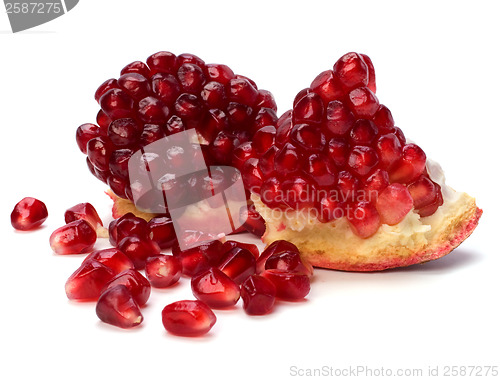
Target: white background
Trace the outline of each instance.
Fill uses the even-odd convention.
[[[365,365],[373,369],[423,369],[423,374],[439,365],[442,376],[446,366],[500,365],[499,291],[498,204],[500,75],[499,24],[495,1],[458,2],[320,1],[97,1],[83,0],[65,16],[26,32],[11,34],[6,14],[0,13],[0,137],[1,187],[0,218],[1,254],[0,373],[1,379],[106,379],[175,379],[210,378],[233,379],[286,379],[294,376],[292,365],[301,370],[330,366],[341,369]],[[62,257],[52,254],[47,240],[52,230],[63,224],[63,210],[80,202],[93,202],[107,223],[110,219],[110,202],[104,193],[106,187],[91,176],[73,138],[79,124],[94,121],[98,108],[92,94],[103,80],[119,75],[120,68],[133,60],[143,60],[158,50],[195,53],[207,62],[224,63],[274,93],[281,113],[289,109],[295,94],[349,50],[367,53],[375,64],[379,100],[391,109],[397,124],[445,169],[450,186],[474,194],[485,213],[475,233],[452,254],[437,261],[405,269],[368,274],[317,270],[306,302],[279,304],[271,316],[248,318],[241,308],[216,312],[218,321],[208,336],[196,339],[175,338],[164,331],[159,314],[164,305],[182,298],[191,298],[188,280],[169,290],[155,291],[143,313],[146,319],[142,327],[126,332],[99,322],[92,304],[69,303],[64,292],[64,282],[84,257]],[[25,196],[34,196],[46,202],[50,215],[44,228],[32,233],[16,233],[9,224],[9,215],[15,203]]]

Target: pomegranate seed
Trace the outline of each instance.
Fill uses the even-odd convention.
[[[263,175],[258,166],[259,162],[258,158],[249,158],[245,163],[242,168],[242,172],[245,188],[252,192],[258,192],[262,184],[263,179]]]
[[[333,220],[341,218],[344,214],[344,207],[343,203],[338,200],[336,196],[330,196],[325,194],[320,201],[319,208],[319,212],[318,219],[323,223],[327,223]]]
[[[88,222],[84,220],[76,220],[55,230],[51,235],[49,240],[52,250],[57,254],[74,254],[87,253],[91,251],[96,241],[97,237],[96,232]]]
[[[182,273],[182,265],[177,257],[165,255],[150,257],[146,260],[145,268],[145,272],[151,286],[158,288],[165,288],[173,285],[178,282]]]
[[[360,188],[360,181],[348,171],[341,171],[338,175],[338,180],[337,185],[340,196],[342,201],[353,201],[356,197],[357,192]]]
[[[169,52],[163,51],[156,53],[147,58],[146,62],[151,71],[151,75],[158,73],[158,72],[163,73],[168,73],[172,74],[176,71],[177,67],[177,63],[176,58],[177,58],[174,54]]]
[[[150,77],[151,73],[148,67],[144,62],[139,61],[135,61],[129,64],[128,64],[121,70],[120,75],[122,75],[128,73],[136,73],[141,75],[147,78]]]
[[[99,101],[101,108],[106,115],[113,120],[121,118],[125,118],[132,115],[134,105],[134,101],[131,96],[127,94],[124,90],[117,88],[112,88],[106,92],[101,96]]]
[[[228,66],[221,64],[206,64],[206,70],[208,77],[211,81],[215,81],[225,85],[232,79],[234,78],[234,73]]]
[[[87,154],[87,145],[88,141],[99,136],[100,136],[100,127],[94,124],[90,123],[86,123],[81,125],[77,128],[76,137],[77,144],[79,148],[82,153]]]
[[[262,128],[270,126],[275,126],[277,122],[278,118],[275,110],[268,108],[261,108],[256,114],[252,128],[251,127],[252,131],[257,131]]]
[[[174,335],[185,336],[197,336],[207,334],[216,322],[216,316],[206,304],[198,300],[181,300],[167,305],[162,311],[162,322],[166,330]]]
[[[293,114],[293,119],[294,123],[306,123],[317,124],[321,122],[324,112],[324,108],[323,101],[319,95],[313,92],[310,92],[304,96],[294,105]]]
[[[191,288],[194,295],[197,299],[204,302],[211,308],[225,308],[233,306],[236,304],[240,297],[240,288],[233,280],[217,268],[210,268],[209,270],[198,275],[192,278],[191,283]]]
[[[435,183],[436,189],[436,199],[431,203],[418,209],[418,212],[421,217],[425,217],[434,214],[435,211],[442,205],[443,205],[443,199],[441,189],[439,185]]]
[[[219,82],[213,81],[207,83],[203,88],[200,95],[202,100],[206,103],[207,107],[215,109],[221,109],[227,107],[227,98],[224,84]]]
[[[369,201],[374,201],[378,198],[378,194],[386,188],[389,184],[389,176],[387,171],[381,169],[377,169],[373,174],[368,177],[365,183],[365,193],[368,197]]]
[[[270,124],[269,126],[265,126],[256,131],[254,135],[252,140],[253,146],[257,154],[260,155],[264,154],[270,147],[274,145],[275,141],[276,132],[276,128]]]
[[[177,115],[188,120],[194,119],[198,117],[203,111],[203,106],[201,100],[196,95],[184,93],[179,96],[175,102],[174,106],[175,112],[176,110]]]
[[[253,106],[258,98],[258,91],[256,87],[246,78],[241,77],[237,77],[230,80],[227,88],[228,96],[230,101],[240,103],[249,106]]]
[[[265,266],[265,270],[271,269],[275,269],[287,272],[290,272],[304,274],[310,277],[313,275],[313,268],[311,264],[301,257],[301,256],[295,249],[290,251],[274,252],[266,261]]]
[[[342,86],[349,90],[357,87],[368,86],[369,78],[368,66],[359,54],[352,52],[353,53],[348,53],[341,57],[335,64],[333,68],[333,72],[338,78]]]
[[[373,92],[367,87],[360,87],[354,89],[349,93],[348,98],[348,104],[350,108],[357,117],[362,118],[370,118],[374,116],[377,111],[379,107],[379,102],[377,98]]]
[[[257,246],[255,244],[239,242],[240,241],[227,240],[222,246],[223,256],[232,249],[236,247],[238,247],[250,251],[256,259],[259,257],[260,253]]]
[[[431,181],[428,177],[422,175],[416,180],[408,185],[408,190],[412,198],[415,209],[419,209],[430,204],[435,201],[437,193],[437,189],[435,183]]]
[[[266,230],[266,226],[265,221],[261,215],[257,212],[253,203],[247,207],[248,206],[243,206],[240,212],[240,220],[245,230],[259,237],[260,237],[264,234]]]
[[[125,179],[129,177],[128,167],[128,163],[130,158],[135,152],[130,149],[124,148],[126,149],[120,149],[113,151],[110,157],[109,162],[109,167],[111,174],[115,176],[120,178]]]
[[[252,120],[253,108],[244,104],[234,102],[230,102],[227,107],[227,114],[230,125],[236,127],[238,126],[246,128],[248,127]]]
[[[340,101],[335,100],[328,103],[326,114],[326,126],[330,132],[336,135],[343,135],[347,133],[351,128],[355,120],[354,116],[348,108]]]
[[[168,106],[172,106],[180,94],[181,92],[181,87],[175,76],[170,74],[160,73],[156,73],[151,79],[152,92],[153,92],[155,96]]]
[[[314,207],[317,200],[315,198],[316,188],[310,179],[305,178],[301,176],[291,176],[284,180],[281,187],[283,194],[283,202],[292,209],[297,210],[304,208]]]
[[[230,161],[234,147],[234,142],[229,133],[225,131],[220,131],[210,145],[210,152],[213,157],[219,162],[226,163],[230,164]]]
[[[258,274],[262,273],[265,269],[265,265],[268,258],[275,253],[280,253],[289,251],[299,253],[298,248],[292,243],[285,240],[276,240],[267,247],[261,254],[257,260],[256,265],[256,270]]]
[[[270,177],[263,183],[260,189],[260,197],[262,201],[266,205],[271,208],[281,207],[283,199],[283,193],[281,190],[281,183],[278,178],[274,177]]]
[[[332,70],[328,70],[319,74],[311,84],[311,90],[320,96],[326,104],[331,101],[341,99],[343,96],[343,92],[338,78],[334,75]]]
[[[135,269],[133,262],[124,254],[116,248],[107,248],[109,249],[98,250],[91,253],[85,258],[84,262],[86,261],[93,260],[99,262],[104,265],[110,269],[116,274],[118,274],[129,269]]]
[[[350,131],[350,141],[352,145],[370,145],[378,134],[378,130],[375,124],[369,120],[363,119],[358,119]]]
[[[289,141],[289,136],[293,127],[291,115],[291,110],[289,110],[278,119],[277,126],[276,139],[275,137],[277,147],[280,148]]]
[[[137,73],[123,73],[118,80],[118,85],[130,95],[134,100],[139,100],[147,96],[151,92],[151,88],[148,79],[142,75]]]
[[[25,197],[16,204],[11,214],[11,225],[17,230],[25,231],[37,228],[47,219],[48,215],[47,209],[44,203],[37,199],[32,197]]]
[[[103,136],[94,138],[88,141],[87,146],[87,151],[88,157],[91,163],[98,169],[104,171],[108,170],[109,164],[109,160],[112,150],[112,144],[109,138]]]
[[[191,63],[183,63],[179,68],[177,74],[178,79],[180,84],[185,91],[191,93],[195,93],[200,92],[205,82],[205,77],[202,70],[198,65]]]
[[[233,158],[232,160],[233,166],[241,170],[246,161],[250,158],[256,158],[256,152],[254,151],[252,142],[248,141],[237,146],[233,151]]]
[[[370,147],[366,146],[354,146],[348,158],[348,165],[353,172],[359,176],[363,177],[369,174],[372,170],[378,163],[378,158],[376,153],[374,149]]]
[[[177,240],[176,238],[174,226],[172,220],[169,216],[160,216],[152,218],[147,224],[150,232],[150,238],[158,244],[161,249],[171,248]]]
[[[98,299],[102,291],[108,282],[113,278],[114,274],[111,269],[97,261],[93,260],[85,260],[82,264],[67,280],[65,286],[66,295],[70,300],[87,301],[93,301]]]
[[[101,109],[96,116],[96,121],[100,128],[100,132],[99,130],[101,136],[107,136],[107,130],[112,121]]]
[[[368,69],[369,78],[367,87],[374,93],[376,92],[376,83],[375,72],[373,64],[371,60],[368,56],[364,54],[360,54],[363,60],[366,64]]]
[[[256,260],[254,255],[248,250],[240,247],[236,247],[229,250],[223,257],[218,267],[218,268],[238,284],[241,284],[245,279],[256,271]]]
[[[306,124],[298,124],[293,127],[290,137],[292,143],[299,149],[304,152],[317,152],[322,150],[326,144],[326,140],[324,135],[319,128]]]
[[[336,183],[336,170],[333,161],[330,161],[325,155],[321,154],[311,154],[308,159],[307,163],[304,170],[315,183],[321,187],[330,187]]]
[[[109,238],[111,245],[118,246],[122,239],[133,236],[145,239],[149,238],[150,234],[150,230],[148,227],[148,223],[142,218],[138,217],[131,213],[127,213],[121,217],[111,222],[109,226]]]
[[[296,301],[304,298],[310,293],[310,280],[308,276],[304,274],[289,272],[276,269],[267,269],[262,274],[263,277],[271,281],[274,285],[276,289],[276,297],[290,301]]]
[[[299,156],[296,148],[291,144],[287,143],[277,152],[274,160],[276,172],[284,176],[291,174],[297,171],[299,167]]]
[[[108,136],[110,141],[117,147],[127,147],[136,144],[142,133],[142,129],[133,119],[129,118],[122,119],[118,119],[114,121],[109,125],[108,130]]]
[[[117,247],[121,251],[131,259],[134,264],[135,268],[139,270],[144,269],[146,261],[148,257],[156,256],[160,254],[161,250],[157,243],[148,239],[141,238],[137,236],[128,236],[121,239]]]
[[[397,163],[395,165],[394,169],[389,172],[391,182],[408,183],[415,179],[422,174],[425,169],[426,156],[422,149],[417,144],[408,144],[403,147],[401,160]]]
[[[141,273],[134,269],[128,269],[118,274],[109,281],[104,289],[105,290],[110,289],[116,286],[122,285],[126,287],[129,291],[132,296],[139,306],[145,305],[149,298],[151,293],[151,286],[149,282]]]
[[[278,150],[277,146],[273,144],[259,159],[258,166],[263,176],[266,178],[274,174],[275,162],[275,157]]]
[[[152,96],[148,96],[139,101],[138,105],[137,114],[140,119],[145,123],[158,124],[165,124],[169,117],[170,111],[168,107],[160,100]]]
[[[184,251],[179,252],[177,255],[173,254],[179,259],[182,267],[182,273],[188,277],[192,277],[206,270],[210,267],[210,263],[207,257],[199,247],[193,247]]]
[[[351,227],[352,231],[358,236],[362,238],[367,238],[375,234],[380,226],[381,222],[380,217],[375,206],[371,203],[363,201],[356,204],[346,215]]]
[[[377,111],[373,116],[372,120],[378,128],[380,130],[384,133],[389,133],[394,131],[394,120],[391,112],[385,105],[380,105]]]
[[[175,245],[172,250],[172,253],[176,256],[188,255],[190,253],[196,252],[200,254],[205,257],[209,265],[217,265],[220,261],[225,252],[225,250],[222,242],[218,240],[214,240],[203,243],[196,246],[180,252],[179,246]],[[204,268],[203,270],[208,268]]]
[[[143,319],[140,309],[127,287],[122,285],[118,285],[104,291],[99,298],[96,305],[96,313],[99,319],[106,323],[122,328],[126,329],[134,327],[142,323]]]
[[[381,222],[390,225],[394,225],[402,221],[404,218],[413,207],[413,200],[407,188],[403,185],[397,183],[393,183],[385,188],[379,195],[376,203],[376,207],[379,214]]]
[[[80,203],[66,210],[64,216],[66,223],[70,223],[77,220],[85,220],[96,230],[103,225],[102,221],[94,207],[89,203]]]
[[[336,166],[340,168],[344,167],[347,162],[347,158],[349,154],[349,147],[347,143],[344,139],[336,138],[332,138],[328,144],[328,152],[329,156],[333,161],[336,165]]]
[[[250,315],[262,315],[267,314],[272,311],[275,303],[276,291],[275,285],[267,278],[257,275],[250,275],[241,286],[241,297],[243,301],[243,307],[246,313]]]
[[[395,134],[388,134],[380,137],[376,143],[376,150],[381,163],[384,167],[388,170],[397,162],[402,158],[402,149],[401,144],[399,140]]]
[[[109,79],[103,82],[98,88],[95,93],[95,99],[99,104],[101,96],[103,95],[110,90],[115,88],[119,88],[119,86],[117,80],[113,78],[114,79]]]

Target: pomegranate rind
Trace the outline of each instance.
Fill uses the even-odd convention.
[[[345,237],[338,234],[346,231],[347,223],[342,218],[332,223],[318,223],[300,230],[294,229],[271,216],[273,210],[264,205],[254,193],[252,197],[257,209],[265,219],[267,228],[262,240],[268,245],[277,240],[286,240],[295,244],[299,249],[303,257],[316,267],[345,271],[366,272],[377,271],[423,263],[440,258],[450,253],[472,234],[478,223],[483,211],[477,207],[475,199],[465,193],[457,193],[456,197],[448,207],[443,207],[441,211],[435,215],[422,219],[422,223],[415,227],[416,229],[424,227],[428,230],[420,234],[418,239],[414,241],[405,240],[398,231],[401,226],[388,226],[385,230],[381,228],[375,235],[367,239],[363,239],[347,232]],[[420,219],[413,211],[406,217]]]
[[[153,217],[157,216],[156,214],[144,212],[137,209],[132,201],[118,197],[112,190],[108,189],[105,193],[110,197],[113,202],[112,211],[112,218],[116,219],[130,212],[136,216],[141,218],[149,222]]]

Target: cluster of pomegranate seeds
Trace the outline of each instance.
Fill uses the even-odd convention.
[[[348,53],[339,59],[331,70],[324,71],[315,78],[309,87],[301,91],[295,98],[292,110],[284,113],[274,127],[265,127],[255,133],[253,144],[258,158],[249,158],[243,166],[243,177],[245,184],[251,191],[260,195],[263,202],[271,208],[292,209],[308,209],[322,222],[326,223],[344,216],[349,220],[354,233],[363,238],[373,235],[382,223],[391,225],[399,223],[413,207],[422,216],[432,215],[443,202],[440,187],[430,179],[426,169],[426,155],[418,145],[407,142],[401,130],[395,126],[390,110],[376,98],[375,72],[370,58],[364,54]]]
[[[165,51],[154,54],[147,58],[146,63],[135,61],[122,68],[119,79],[110,79],[101,84],[94,95],[101,108],[97,115],[97,124],[87,123],[78,127],[76,134],[77,143],[82,153],[86,154],[88,167],[92,174],[108,185],[115,194],[122,198],[133,200],[127,162],[136,151],[166,136],[194,128],[203,137],[202,153],[208,165],[234,165],[241,169],[245,162],[270,144],[269,137],[258,131],[265,127],[274,131],[277,120],[277,107],[271,92],[258,88],[254,81],[244,76],[235,74],[228,66],[220,64],[207,64],[197,56],[190,54],[175,55]],[[163,235],[161,246],[172,244],[167,231],[155,231],[155,235]],[[255,134],[258,142],[255,153],[252,139]],[[186,192],[174,189],[173,193],[182,194]]]
[[[45,204],[41,201],[32,197],[25,197],[16,204],[11,214],[11,224],[16,230],[27,231],[35,229],[42,225],[49,215]]]

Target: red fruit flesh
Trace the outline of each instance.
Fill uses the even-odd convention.
[[[238,247],[234,247],[227,252],[217,267],[239,285],[249,276],[255,273],[256,269],[256,260],[254,255],[249,250]]]
[[[109,249],[98,250],[91,253],[85,258],[84,262],[90,260],[97,261],[106,266],[110,269],[116,274],[118,274],[129,269],[135,269],[133,262],[123,253],[116,248],[107,248]]]
[[[66,224],[80,219],[85,220],[96,230],[103,225],[102,221],[94,207],[89,203],[80,203],[66,210],[64,215]]]
[[[306,297],[310,291],[310,280],[308,276],[304,274],[289,272],[276,269],[267,269],[261,275],[272,282],[276,288],[276,295],[277,297],[285,300],[294,301],[300,300]]]
[[[194,295],[197,299],[204,302],[211,308],[225,308],[233,306],[236,304],[240,297],[240,288],[233,280],[217,268],[212,268],[207,271],[200,274],[192,278],[191,283],[191,288]]]
[[[57,254],[74,254],[87,253],[91,251],[97,239],[96,233],[92,226],[86,220],[75,220],[55,230],[51,235],[49,240],[52,250]]]
[[[182,264],[177,257],[165,255],[159,255],[161,256],[150,257],[146,260],[145,269],[146,276],[153,287],[160,288],[165,288],[176,284],[180,279],[182,272]]]
[[[162,322],[166,330],[174,335],[185,336],[199,336],[208,333],[216,322],[216,316],[206,304],[200,301],[188,300],[182,300],[167,305],[162,311]]]
[[[99,136],[100,134],[100,126],[90,123],[86,123],[81,125],[77,129],[76,136],[76,140],[79,148],[82,153],[87,154],[87,144],[90,140]]]
[[[67,280],[65,286],[66,295],[70,300],[87,301],[97,300],[109,281],[113,278],[114,273],[111,269],[97,261],[93,260],[85,260],[82,264]]]
[[[256,259],[258,258],[260,254],[258,248],[255,244],[239,242],[240,241],[227,240],[222,246],[223,255],[224,255],[232,249],[236,247],[238,247],[250,251]]]
[[[111,245],[118,246],[123,239],[127,237],[138,237],[142,239],[149,239],[150,235],[150,230],[148,227],[148,223],[143,219],[134,215],[131,213],[127,213],[121,217],[111,222],[109,226],[109,238]]]
[[[48,216],[48,212],[44,203],[35,198],[30,197],[26,197],[19,201],[15,206],[11,214],[11,225],[17,230],[25,231],[32,230],[41,226]]]
[[[135,236],[130,236],[122,239],[118,245],[118,249],[123,252],[126,256],[130,258],[134,264],[135,268],[139,270],[144,269],[147,258],[161,254],[161,250],[157,243],[147,238],[146,239]]]
[[[261,237],[265,233],[266,227],[265,222],[261,215],[256,211],[255,207],[252,203],[251,205],[242,207],[240,214],[240,220],[245,230],[259,237]]]
[[[380,217],[374,205],[370,202],[362,201],[352,206],[350,210],[348,210],[347,219],[349,220],[352,231],[357,235],[362,238],[367,238],[375,234],[380,226],[381,222]]]
[[[274,269],[290,272],[304,274],[310,277],[313,275],[313,268],[306,260],[302,258],[298,252],[294,251],[285,251],[283,252],[275,252],[266,260],[265,265],[265,270]]]
[[[96,305],[96,313],[100,320],[106,323],[122,328],[128,329],[136,326],[142,323],[143,319],[140,309],[127,287],[123,285],[118,285],[104,291],[99,298]]]
[[[267,247],[261,254],[257,260],[256,265],[256,270],[257,274],[262,273],[265,269],[266,262],[268,258],[272,255],[276,253],[277,254],[285,252],[294,252],[299,253],[298,248],[292,243],[285,240],[276,240]]]
[[[394,225],[402,221],[404,218],[413,207],[413,200],[409,191],[405,186],[397,183],[395,183],[386,187],[379,195],[376,203],[376,207],[379,214],[381,223],[384,223],[390,225]]]
[[[161,249],[165,249],[170,248],[174,245],[177,240],[176,238],[174,226],[171,218],[167,216],[159,216],[151,219],[148,223],[150,234],[151,240],[155,241],[159,245]]]
[[[128,269],[118,274],[109,281],[104,289],[105,290],[110,289],[116,286],[121,285],[125,286],[129,291],[132,296],[139,306],[145,305],[149,298],[151,293],[151,286],[149,282],[141,273],[134,269]]]
[[[241,286],[241,297],[243,301],[243,307],[246,313],[250,315],[262,315],[267,314],[272,311],[275,303],[276,293],[276,287],[272,281],[264,277],[257,275],[250,275]]]

